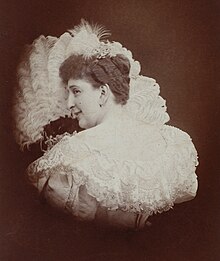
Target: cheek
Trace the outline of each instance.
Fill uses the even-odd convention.
[[[92,112],[96,113],[99,109],[100,107],[98,103],[97,99],[95,99],[92,97],[87,98],[89,99],[83,100],[80,102],[79,103],[79,104],[84,111],[87,112],[91,112],[92,114]]]

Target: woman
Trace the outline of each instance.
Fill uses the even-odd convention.
[[[95,32],[85,23],[73,32],[72,43],[66,48],[64,61],[61,65],[59,71],[60,78],[68,90],[68,106],[72,116],[78,120],[79,126],[86,130],[70,135],[66,135],[40,158],[31,164],[27,169],[28,178],[46,200],[50,204],[73,214],[77,218],[83,220],[101,220],[107,223],[123,227],[140,228],[144,226],[148,217],[154,213],[166,211],[176,203],[180,203],[191,199],[196,195],[197,185],[195,170],[197,163],[197,154],[189,136],[185,133],[173,127],[165,125],[166,119],[165,107],[161,99],[152,99],[157,87],[154,80],[145,77],[134,75],[134,62],[122,52],[117,53],[109,42],[101,42],[98,36],[88,47],[88,34],[94,40]],[[151,108],[155,108],[151,114]]]

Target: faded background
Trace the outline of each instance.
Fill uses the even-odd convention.
[[[218,235],[220,234],[219,185],[218,137],[217,125],[220,117],[218,108],[219,96],[219,71],[217,71],[217,55],[219,51],[219,21],[220,1],[190,0],[139,0],[133,1],[125,0],[79,1],[3,0],[0,3],[0,50],[2,79],[0,88],[1,126],[0,207],[0,261],[33,260],[95,260],[134,260],[153,261],[158,260],[199,261],[220,260],[219,246],[220,242]],[[14,142],[10,130],[11,119],[10,114],[12,91],[15,81],[16,67],[24,45],[31,42],[41,34],[59,36],[66,30],[79,23],[82,17],[106,26],[112,33],[111,39],[120,42],[133,52],[134,57],[142,63],[142,74],[156,79],[161,87],[161,94],[167,101],[168,111],[171,117],[170,124],[190,133],[199,153],[200,164],[197,172],[199,179],[199,191],[195,200],[180,205],[168,212],[152,218],[152,226],[138,233],[105,230],[88,224],[77,224],[68,217],[62,215],[39,203],[36,193],[27,183],[23,176],[26,166],[32,159],[33,155],[22,154]]]

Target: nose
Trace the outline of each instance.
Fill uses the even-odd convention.
[[[75,99],[74,95],[70,92],[68,96],[68,98],[67,105],[69,109],[71,109],[75,107]]]

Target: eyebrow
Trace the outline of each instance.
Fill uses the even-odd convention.
[[[67,87],[70,89],[75,88],[81,88],[79,86],[75,85],[71,85]]]

